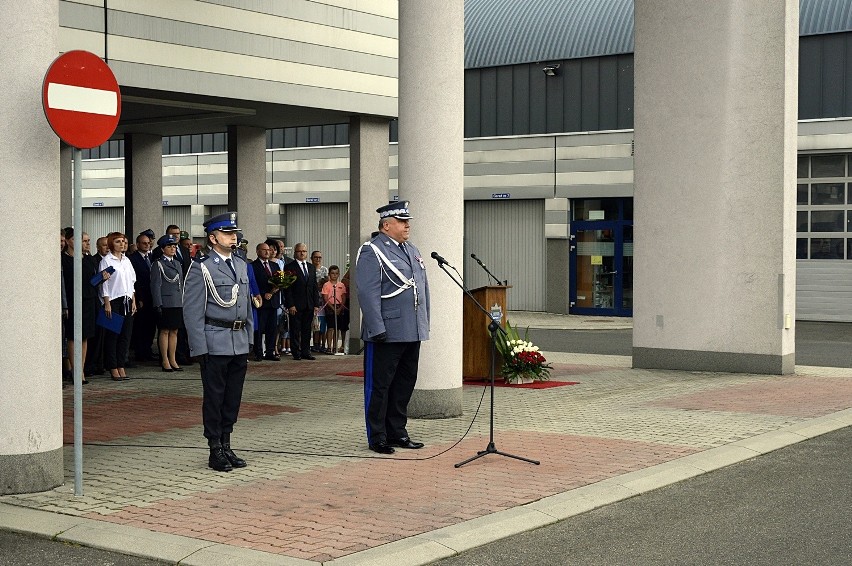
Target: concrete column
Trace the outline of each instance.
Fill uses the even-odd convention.
[[[133,133],[125,135],[125,232],[130,243],[134,242],[137,235],[148,228],[152,229],[158,239],[164,232],[164,219],[162,203],[162,137],[156,135]]]
[[[60,207],[57,195],[60,185],[59,141],[44,118],[41,99],[42,80],[49,66],[58,54],[58,2],[44,0],[17,4],[13,10],[4,10],[4,25],[0,27],[0,65],[5,70],[0,86],[0,97],[4,102],[0,114],[4,130],[0,140],[0,202],[5,224],[0,232],[0,286],[4,291],[0,296],[0,406],[0,495],[48,490],[63,483],[61,354],[60,255],[59,251]],[[34,227],[45,237],[46,253],[40,254],[38,271],[44,276],[33,276],[32,263],[20,261],[20,236],[33,233]]]
[[[460,269],[463,264],[464,206],[463,131],[464,105],[464,3],[457,0],[422,0],[399,2],[399,200],[410,200],[412,216],[412,240],[426,258],[431,296],[431,339],[422,344],[419,378],[409,408],[409,415],[416,417],[445,417],[461,415],[462,409],[462,293],[429,256],[434,250]]]
[[[795,318],[795,210],[798,44],[798,0],[635,0],[635,251],[633,367],[782,374],[794,372],[794,330],[784,323]]]
[[[72,226],[73,222],[73,179],[72,175],[73,159],[73,148],[63,142],[60,151],[60,170],[59,174],[60,182],[60,189],[59,193],[60,201],[60,227]]]
[[[249,256],[253,254],[253,248],[257,243],[266,239],[266,206],[267,202],[266,187],[266,131],[261,128],[238,126],[229,126],[228,131],[228,209],[238,213],[238,224],[250,244]]]
[[[350,119],[349,135],[350,151],[349,241],[351,277],[349,352],[357,352],[361,349],[360,332],[360,311],[357,299],[354,274],[356,255],[360,247],[378,227],[377,208],[388,203],[389,169],[389,120],[385,118],[355,116]]]

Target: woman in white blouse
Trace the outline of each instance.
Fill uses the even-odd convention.
[[[125,235],[116,231],[108,235],[107,239],[110,252],[102,259],[99,269],[103,271],[111,267],[116,271],[102,284],[102,301],[106,317],[111,319],[114,314],[123,316],[124,320],[119,333],[106,330],[104,334],[104,367],[109,370],[113,380],[120,381],[128,378],[124,367],[127,363],[133,323],[132,315],[136,312],[134,285],[136,281],[136,274],[130,261],[124,253],[129,245]]]

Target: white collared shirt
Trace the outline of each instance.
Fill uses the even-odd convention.
[[[110,300],[123,297],[132,297],[134,292],[134,285],[136,281],[136,274],[131,262],[125,254],[120,261],[113,253],[109,253],[101,261],[99,267],[99,271],[103,271],[109,267],[113,267],[116,271],[102,284],[102,297],[109,297]]]

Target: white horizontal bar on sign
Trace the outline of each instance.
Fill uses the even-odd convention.
[[[116,92],[56,83],[48,83],[47,102],[49,108],[53,109],[73,111],[93,114],[115,116],[118,111],[118,101]]]

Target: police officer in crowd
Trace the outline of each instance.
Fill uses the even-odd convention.
[[[362,313],[362,339],[365,343],[364,359],[366,424],[369,449],[384,454],[394,454],[394,447],[416,449],[423,448],[423,443],[412,441],[406,429],[408,404],[417,378],[420,344],[429,337],[429,294],[425,265],[419,250],[408,241],[410,233],[408,201],[387,204],[379,209],[379,232],[360,248],[355,273],[358,299]]]
[[[152,264],[150,278],[150,283],[153,307],[157,314],[157,324],[159,328],[158,343],[161,360],[162,372],[184,371],[176,359],[179,329],[183,326],[182,307],[183,283],[183,269],[177,256],[178,239],[174,235],[166,234],[157,241],[159,256]]]
[[[254,327],[250,307],[249,283],[246,263],[232,254],[237,244],[237,224],[235,211],[212,217],[204,223],[210,249],[207,255],[196,254],[186,276],[183,304],[183,314],[189,340],[191,355],[200,362],[203,388],[203,404],[202,408],[204,431],[210,450],[208,465],[216,471],[226,471],[246,466],[246,462],[231,450],[230,436],[238,415],[247,366],[247,356],[252,348]]]

